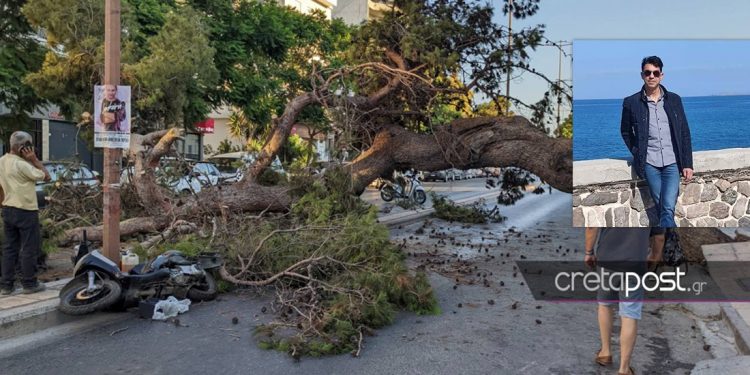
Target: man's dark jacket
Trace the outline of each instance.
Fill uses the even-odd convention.
[[[640,91],[624,99],[621,122],[621,134],[624,141],[633,156],[633,164],[636,172],[640,178],[644,178],[647,155],[649,124],[649,111],[647,102],[642,89]],[[664,96],[664,109],[667,114],[675,157],[680,172],[685,168],[693,168],[691,137],[689,127],[680,96],[667,91],[665,87],[661,86]]]

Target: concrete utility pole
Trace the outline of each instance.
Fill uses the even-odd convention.
[[[563,47],[567,47],[572,45],[572,43],[563,40],[557,41],[557,46],[559,54],[558,69],[558,78],[557,83],[558,87],[562,88],[562,76],[561,78],[562,67]],[[557,118],[556,116],[557,124],[558,129],[561,124],[561,107],[562,97],[560,92],[557,99]]]
[[[559,47],[559,54],[558,85],[558,89],[562,88],[561,87],[561,79],[562,57],[562,49],[563,41],[558,41]],[[561,124],[560,121],[560,111],[561,103],[562,99],[560,93],[558,93],[557,104],[557,127],[559,128]]]
[[[120,174],[121,150],[117,148],[104,148],[103,210],[103,253],[106,257],[119,264],[120,258],[120,230],[119,225],[121,213],[120,202]],[[120,13],[120,0],[105,0],[105,57],[104,84],[118,85],[120,80],[120,36],[121,32]]]
[[[512,24],[513,6],[514,8],[513,0],[508,0],[508,44],[507,48],[508,62],[506,76],[506,116],[510,116],[510,97],[509,93],[510,87],[510,80],[512,57],[512,34],[511,30]]]

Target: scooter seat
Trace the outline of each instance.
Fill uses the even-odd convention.
[[[129,278],[131,282],[145,283],[163,280],[164,279],[169,278],[171,272],[167,269],[161,269],[154,272],[147,273],[143,275],[136,275],[130,274]]]
[[[133,267],[129,272],[130,275],[140,275],[142,272],[145,265],[144,262]]]
[[[188,266],[196,263],[180,256],[174,256],[176,257],[171,257],[169,260],[169,264],[179,266]]]

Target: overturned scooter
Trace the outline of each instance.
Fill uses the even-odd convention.
[[[127,273],[121,272],[119,266],[95,249],[87,252],[79,251],[75,259],[74,278],[60,291],[60,312],[72,315],[82,315],[113,306],[124,308],[136,306],[139,301],[154,297],[173,295],[179,298],[189,298],[196,301],[211,300],[218,295],[216,282],[212,274],[207,271],[220,267],[223,262],[219,254],[206,254],[198,256],[197,260],[191,260],[183,256],[179,251],[171,250],[160,255],[150,262],[138,265]],[[86,251],[89,246],[85,239],[78,248],[83,246]]]

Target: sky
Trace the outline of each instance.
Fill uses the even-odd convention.
[[[533,16],[523,20],[513,20],[513,29],[541,24],[545,25],[545,36],[551,40],[579,41],[597,39],[623,40],[646,39],[658,40],[677,39],[750,39],[750,27],[747,22],[750,17],[750,1],[744,0],[663,0],[659,1],[629,0],[542,0],[539,5],[539,11]],[[525,75],[511,83],[511,95],[530,103],[538,101],[547,89],[547,83],[530,75]],[[532,56],[532,67],[556,80],[558,71],[558,49],[551,47],[540,47]],[[498,10],[495,16],[497,23],[507,24],[507,17],[500,12],[504,0],[489,0]],[[570,80],[572,75],[571,59],[563,58],[562,80]],[[665,60],[665,86],[670,89],[669,80],[673,78],[669,74],[670,64],[677,69],[677,61]],[[649,53],[644,51],[635,63],[635,88],[627,91],[637,91],[640,59]],[[566,47],[578,67],[573,47]],[[713,65],[720,70],[727,66],[720,61]],[[577,84],[573,82],[574,98],[578,98]],[[582,87],[585,95],[585,83]],[[736,77],[744,79],[749,77]]]
[[[642,57],[656,55],[662,59],[664,77],[661,83],[670,91],[675,92],[684,97],[697,96],[750,94],[750,40],[665,40],[661,41],[647,40],[575,40],[574,47],[573,81],[575,85],[574,99],[620,99],[638,91],[643,83],[639,74]]]

